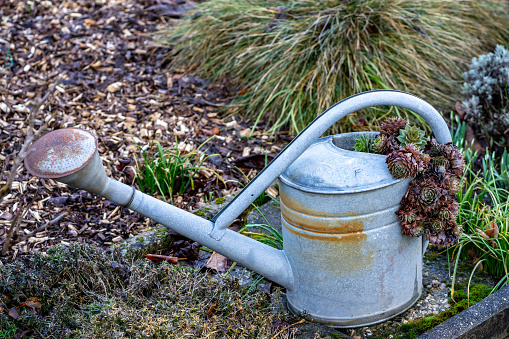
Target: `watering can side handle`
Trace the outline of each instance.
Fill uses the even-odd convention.
[[[429,125],[439,143],[447,143],[452,141],[448,127],[441,115],[428,103],[422,99],[409,93],[392,90],[376,90],[362,93],[348,97],[332,106],[316,118],[284,149],[252,181],[226,206],[211,220],[215,223],[209,235],[218,241],[222,238],[228,226],[276,179],[317,139],[329,128],[335,123],[347,115],[361,109],[382,105],[397,106],[408,109],[420,115]]]

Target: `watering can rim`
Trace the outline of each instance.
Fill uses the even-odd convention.
[[[286,185],[306,193],[310,193],[330,195],[348,194],[352,194],[372,191],[384,188],[398,183],[408,179],[398,179],[392,176],[386,167],[386,174],[385,172],[386,178],[376,183],[368,183],[363,186],[351,187],[346,187],[343,189],[336,187],[319,187],[301,184],[296,180],[289,178],[288,169],[279,176],[278,180]],[[364,132],[352,132],[322,137],[315,141],[301,156],[307,152],[312,151],[313,146],[317,146],[321,144],[327,144],[326,147],[333,151],[334,155],[342,156],[344,157],[350,155],[354,158],[374,159],[385,162],[385,155],[371,153],[359,152],[339,147],[334,144],[334,139],[348,136],[365,134],[378,135],[380,132],[370,131],[366,131]],[[298,164],[299,158],[290,166]]]

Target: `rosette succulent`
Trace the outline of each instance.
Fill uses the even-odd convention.
[[[386,145],[387,137],[384,135],[379,135],[373,140],[371,149],[373,153],[380,154],[384,154],[384,152]],[[356,142],[357,144],[357,139]]]
[[[423,131],[416,127],[409,126],[405,120],[398,118],[393,118],[382,122],[380,135],[373,139],[370,146],[373,153],[386,154],[386,163],[391,174],[398,179],[413,177],[406,194],[401,201],[401,208],[396,212],[402,227],[402,234],[417,237],[425,234],[430,243],[441,246],[449,246],[457,242],[462,229],[455,221],[458,215],[457,195],[461,185],[460,177],[464,168],[464,161],[461,153],[452,143],[444,144],[437,143],[435,139],[428,140],[425,136]],[[364,147],[368,143],[363,140],[357,140],[360,146]]]
[[[442,230],[443,226],[443,225],[442,221],[438,220],[434,220],[430,225],[430,229],[434,232],[440,232]]]
[[[411,144],[415,145],[419,149],[423,148],[426,144],[429,138],[425,137],[425,132],[419,128],[415,126],[408,125],[403,129],[399,131],[399,135],[396,139],[400,142],[401,146],[405,146]]]
[[[408,122],[408,121],[402,118],[397,117],[393,117],[385,120],[381,123],[381,134],[389,136],[396,136],[398,135],[400,130],[403,129],[407,126]]]
[[[389,170],[393,176],[399,179],[411,177],[415,177],[418,173],[423,171],[425,167],[427,160],[413,145],[407,145],[407,146],[398,150],[393,152],[387,156],[386,161]]]
[[[440,192],[439,189],[433,180],[425,180],[420,186],[420,191],[418,197],[419,203],[425,208],[429,208],[435,206],[440,196]]]
[[[386,163],[388,164],[388,168],[391,174],[395,177],[399,179],[414,177],[418,172],[419,167],[417,161],[413,158],[412,154],[402,150],[398,151],[395,151],[388,155],[386,159]]]

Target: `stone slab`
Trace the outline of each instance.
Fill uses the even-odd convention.
[[[509,326],[509,285],[498,291],[453,317],[418,337],[418,339],[497,339],[506,338],[508,334],[507,330]]]

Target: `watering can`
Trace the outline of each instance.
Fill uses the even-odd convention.
[[[418,300],[422,292],[422,256],[426,248],[425,238],[414,238],[401,235],[401,227],[395,214],[411,179],[395,179],[388,170],[383,155],[354,152],[355,139],[362,133],[347,133],[318,139],[336,121],[357,110],[379,105],[399,106],[417,113],[429,124],[439,144],[452,142],[447,125],[438,112],[424,100],[404,92],[389,90],[378,90],[361,93],[342,100],[325,111],[308,126],[226,206],[210,221],[173,206],[108,177],[99,157],[97,139],[88,131],[76,128],[56,130],[45,135],[33,143],[25,160],[25,166],[30,173],[42,178],[51,178],[104,197],[117,204],[131,209],[221,254],[285,287],[289,309],[296,313],[304,313],[308,319],[340,327],[357,327],[379,323],[404,312]],[[279,176],[284,246],[282,250],[275,249],[227,228]]]

